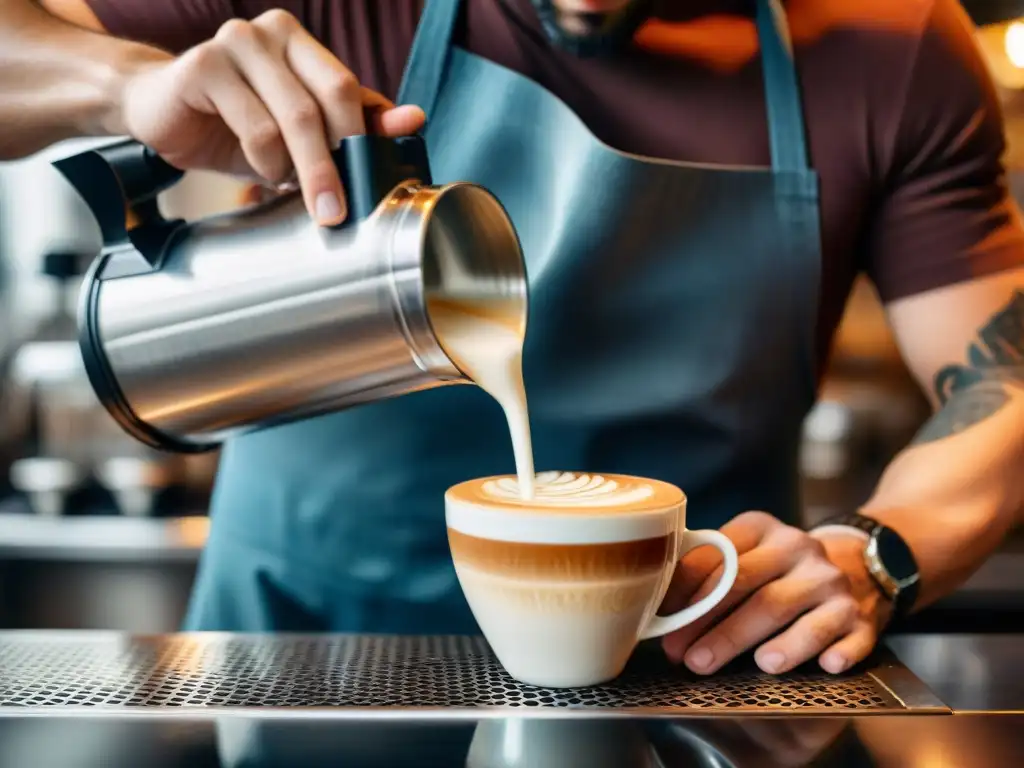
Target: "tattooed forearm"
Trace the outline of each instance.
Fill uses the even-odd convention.
[[[978,332],[978,339],[967,347],[967,365],[956,364],[943,367],[935,377],[934,389],[941,408],[915,437],[914,443],[931,442],[960,432],[992,416],[1004,407],[1011,399],[1009,386],[1024,386],[1024,291],[1017,290],[1007,305],[992,317]]]

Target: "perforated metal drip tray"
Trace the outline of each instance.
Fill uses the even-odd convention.
[[[720,714],[893,714],[949,711],[913,674],[886,652],[864,669],[839,678],[812,671],[777,678],[762,674],[753,667],[738,664],[706,679],[669,666],[657,652],[639,652],[625,673],[615,682],[587,689],[551,690],[519,685],[507,675],[482,639],[471,637],[410,637],[345,635],[291,636],[203,634],[142,637],[105,633],[0,633],[0,716],[39,714],[193,715],[212,716],[238,713],[254,717],[328,716],[479,718],[517,714],[531,716],[704,716]]]

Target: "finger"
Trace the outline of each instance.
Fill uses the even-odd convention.
[[[738,515],[721,527],[720,531],[732,540],[738,551],[747,551],[751,550],[761,543],[773,530],[779,527],[785,527],[778,519],[764,512],[756,511],[749,511]]]
[[[711,673],[787,626],[796,618],[819,603],[820,599],[816,594],[820,586],[812,580],[791,574],[765,584],[733,612],[696,641],[686,653],[684,661],[692,671],[703,674]]]
[[[758,537],[754,546],[760,561],[770,561],[773,573],[781,575],[791,568],[798,567],[800,562],[812,555],[811,563],[825,563],[825,555],[821,544],[807,536],[805,532],[782,524],[770,517],[771,524],[759,528],[755,525],[747,526],[748,536],[744,542],[744,535],[734,529],[733,535],[745,545],[754,540],[748,537],[758,530]],[[723,568],[719,564],[696,591],[693,600],[697,600],[710,593],[722,577]],[[819,575],[832,586],[838,585],[834,576],[842,574],[836,569],[830,567]],[[737,594],[743,592],[744,580],[757,575],[749,571],[745,573],[741,571],[737,576],[738,587],[734,585],[733,592]],[[738,524],[745,518],[762,517],[764,513],[753,512],[742,515],[732,522]],[[747,563],[754,564],[754,558],[747,557]],[[754,589],[746,589],[749,594]]]
[[[335,145],[347,136],[365,134],[369,128],[382,135],[391,136],[409,135],[419,130],[425,122],[425,114],[419,107],[411,105],[399,107],[382,94],[359,84],[355,76],[322,44],[301,28],[290,37],[286,49],[286,56],[291,68],[320,104],[327,127],[329,140]]]
[[[370,111],[369,116],[370,125],[376,133],[391,137],[407,136],[414,134],[422,128],[426,120],[426,115],[420,107],[412,105],[404,105],[385,110],[375,109]]]
[[[703,635],[706,630],[757,590],[785,575],[790,569],[790,564],[770,548],[759,547],[739,556],[737,576],[732,588],[725,598],[708,613],[690,625],[664,637],[662,643],[664,650],[670,661],[681,662],[695,639]],[[699,588],[694,598],[694,602],[709,594],[721,576],[721,567]],[[685,567],[685,562],[679,567]]]
[[[298,31],[289,38],[285,51],[288,63],[299,80],[318,102],[327,128],[328,139],[334,148],[344,137],[366,134],[363,98],[364,89],[360,85],[356,76],[315,39],[304,31]]]
[[[870,623],[865,621],[858,621],[851,632],[827,649],[819,659],[819,663],[824,670],[833,674],[839,674],[868,657],[877,643],[877,633]]]
[[[361,99],[364,109],[372,110],[373,109],[388,110],[396,108],[396,104],[382,94],[367,87],[361,85]]]
[[[371,129],[378,134],[395,137],[414,134],[425,124],[425,115],[422,109],[413,105],[397,107],[382,94],[360,85],[354,75],[317,41],[304,32],[295,35],[288,45],[286,53],[290,65],[297,76],[315,97],[321,106],[332,148],[347,136],[362,135]]]
[[[760,647],[755,654],[755,660],[764,671],[774,674],[786,672],[816,656],[853,629],[859,617],[859,606],[852,597],[844,596],[829,600],[802,616],[786,630]]]
[[[418,106],[412,105],[397,106],[383,95],[364,86],[362,90],[362,101],[367,119],[367,127],[376,133],[387,136],[394,137],[410,135],[418,131],[424,125],[426,118],[424,111]]]
[[[340,224],[345,215],[344,197],[337,169],[331,156],[322,112],[317,102],[289,68],[283,57],[273,52],[261,37],[261,30],[254,25],[240,23],[223,25],[218,35],[235,64],[277,123],[292,160],[307,208],[313,217],[322,225]]]
[[[721,567],[722,557],[718,549],[710,546],[702,546],[686,554],[676,566],[668,589],[659,610],[660,614],[667,615],[678,611],[692,603],[695,596],[707,579]]]
[[[237,137],[245,159],[252,170],[271,183],[278,183],[287,178],[292,171],[291,159],[276,121],[239,72],[224,58],[224,68],[208,78],[207,95],[222,120]]]
[[[701,546],[685,554],[681,561],[682,567],[677,567],[659,612],[665,614],[675,612],[692,603],[701,588],[707,585],[707,593],[717,583],[721,573],[722,555],[718,549],[710,546]],[[719,530],[733,542],[739,557],[752,550],[761,542],[769,526],[763,513],[751,512],[739,515]]]

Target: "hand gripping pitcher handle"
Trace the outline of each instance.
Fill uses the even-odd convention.
[[[708,530],[690,531],[680,531],[682,540],[680,550],[676,555],[676,564],[688,552],[698,547],[707,545],[712,546],[719,550],[723,557],[722,575],[716,585],[709,594],[694,604],[667,616],[652,616],[647,625],[642,631],[639,640],[645,640],[660,637],[689,625],[706,614],[725,598],[735,582],[738,572],[738,557],[735,547],[729,538],[720,532]]]
[[[166,162],[152,149],[132,139],[126,139],[57,160],[53,164],[73,186],[90,209],[99,224],[104,246],[103,255],[109,257],[113,251],[120,263],[112,269],[110,264],[104,271],[109,275],[126,276],[159,270],[171,235],[185,222],[164,219],[157,204],[157,196],[181,180],[185,173]],[[337,228],[342,228],[367,218],[396,185],[412,180],[426,186],[433,183],[425,141],[420,135],[393,138],[376,135],[358,135],[344,138],[332,152],[348,203],[348,216]],[[127,227],[125,211],[131,211],[137,223],[132,227]]]

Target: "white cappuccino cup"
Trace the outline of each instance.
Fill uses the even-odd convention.
[[[514,476],[474,479],[451,487],[445,495],[448,536],[457,576],[476,621],[499,661],[513,678],[527,684],[552,688],[587,686],[605,682],[621,674],[637,642],[671,633],[701,618],[726,596],[737,576],[737,552],[728,537],[714,530],[690,531],[685,528],[686,497],[680,489],[668,483],[624,475],[549,472],[538,474],[533,498],[522,500]],[[703,544],[718,548],[725,559],[721,579],[707,597],[666,617],[655,615],[682,555]]]

